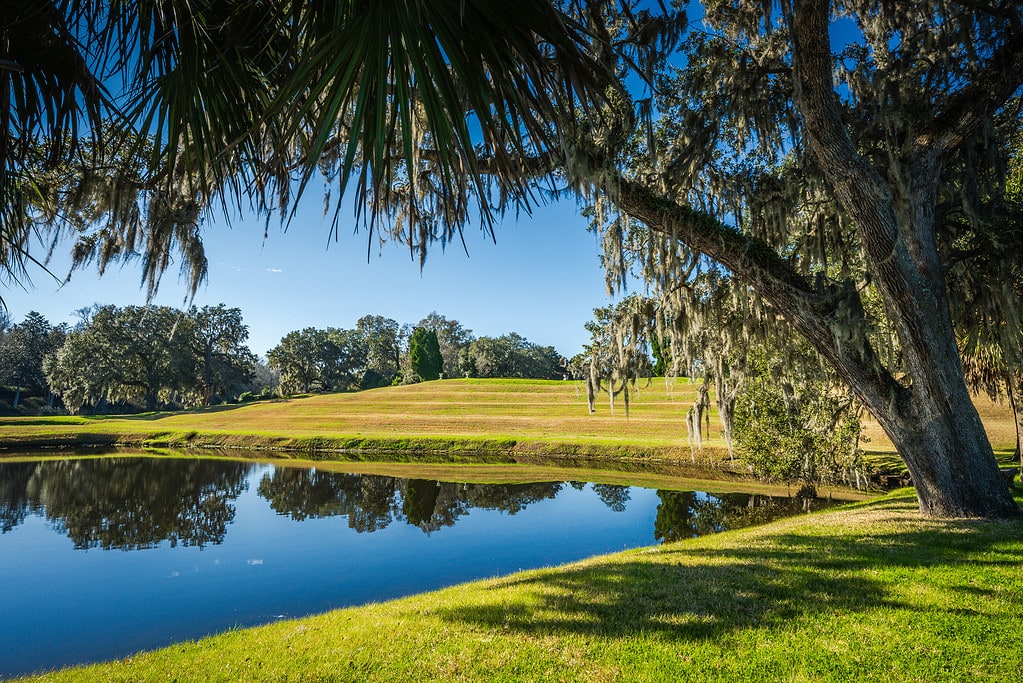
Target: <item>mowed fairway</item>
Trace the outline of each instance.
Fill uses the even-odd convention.
[[[600,395],[595,415],[588,412],[584,384],[576,381],[503,380],[457,379],[344,394],[329,394],[169,413],[103,417],[76,416],[0,418],[0,446],[11,448],[82,444],[227,446],[327,450],[364,450],[441,451],[493,450],[525,453],[610,456],[635,455],[691,456],[684,418],[695,396],[695,386],[682,378],[670,384],[659,378],[631,393],[629,416],[620,397],[612,414],[607,395]],[[1009,408],[982,397],[976,400],[995,449],[1004,453],[1013,451],[1015,433]],[[711,410],[709,434],[704,434],[705,456],[717,458],[725,452],[717,411]],[[876,453],[892,452],[892,446],[874,422],[866,420],[864,449]]]
[[[117,417],[90,417],[0,418],[0,444],[25,446],[67,443],[192,443],[196,445],[232,445],[257,447],[338,448],[380,445],[401,448],[464,446],[514,445],[544,451],[630,448],[674,449],[688,449],[684,418],[695,392],[684,378],[669,386],[659,379],[631,395],[629,417],[619,397],[613,415],[606,395],[601,396],[595,415],[588,412],[584,384],[573,381],[501,380],[458,379],[345,394],[319,395],[179,412]],[[709,445],[723,447],[718,424],[712,421]]]

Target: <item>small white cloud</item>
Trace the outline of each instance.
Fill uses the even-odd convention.
[[[266,271],[268,272],[275,273],[279,273],[283,272],[283,269],[277,268],[267,268]]]
[[[170,574],[170,578],[180,577],[180,572],[178,571],[174,571]]]
[[[261,565],[263,564],[263,559],[250,559],[246,561],[249,566]]]

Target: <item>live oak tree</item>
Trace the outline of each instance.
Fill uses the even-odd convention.
[[[935,516],[998,516],[1019,514],[1000,477],[988,441],[964,383],[949,308],[944,255],[939,249],[938,201],[944,186],[967,173],[967,183],[997,182],[997,169],[983,161],[997,152],[998,117],[1023,83],[1023,33],[1019,6],[1011,5],[957,7],[955,3],[843,3],[840,13],[853,19],[857,30],[837,57],[830,47],[839,12],[822,0],[766,6],[759,3],[709,4],[706,33],[693,34],[683,46],[689,66],[665,81],[658,104],[665,114],[645,149],[625,153],[598,184],[621,213],[643,223],[651,278],[667,290],[689,258],[710,257],[752,288],[824,357],[886,430],[913,476],[923,513]],[[880,358],[864,306],[864,291],[876,290],[900,348],[900,367],[890,367]],[[972,197],[965,192],[957,200],[969,207]]]
[[[516,333],[512,332],[498,337],[480,337],[471,341],[462,352],[459,367],[461,374],[468,377],[558,379],[563,376],[562,357],[553,347],[534,344]]]
[[[76,411],[85,406],[101,407],[109,401],[140,401],[148,411],[158,408],[161,399],[186,390],[193,383],[195,363],[189,348],[189,332],[181,311],[165,306],[130,306],[121,308],[109,305],[99,307],[82,327],[69,333],[63,346],[47,360],[45,367],[49,384],[70,410]]]
[[[279,344],[266,353],[270,368],[280,373],[281,391],[285,394],[298,392],[309,393],[319,376],[318,355],[318,338],[322,332],[314,328],[310,327],[288,333],[282,338]]]
[[[1001,183],[1000,134],[1019,114],[1011,105],[1023,82],[1023,11],[1017,2],[805,0],[707,2],[705,20],[691,33],[674,13],[638,11],[628,0],[523,0],[519,2],[360,0],[342,3],[224,2],[109,3],[44,3],[50,11],[36,15],[33,3],[18,3],[4,26],[0,91],[17,105],[0,109],[4,263],[25,259],[31,229],[45,224],[23,208],[45,204],[33,170],[68,163],[84,128],[99,142],[103,119],[155,137],[151,152],[135,144],[125,156],[145,160],[146,198],[158,200],[154,219],[109,221],[94,243],[97,253],[132,235],[158,273],[177,244],[193,244],[201,207],[246,201],[265,213],[289,209],[317,172],[353,200],[372,238],[391,230],[422,262],[431,243],[456,241],[466,220],[535,204],[539,185],[578,192],[593,201],[611,240],[637,225],[649,281],[663,293],[682,283],[693,262],[715,261],[750,288],[823,356],[883,427],[910,469],[924,514],[943,517],[1016,515],[963,379],[949,306],[946,222],[936,220],[950,197],[974,221],[986,220],[975,201]],[[898,364],[885,362],[874,331],[889,326],[898,341]],[[108,96],[103,83],[129,83],[121,97]],[[107,65],[120,78],[97,78]],[[881,318],[866,304],[876,294]],[[106,216],[127,206],[108,202]],[[609,259],[613,272],[627,263]]]
[[[202,403],[209,406],[216,396],[225,399],[253,377],[256,358],[246,344],[248,337],[248,327],[244,324],[240,309],[226,307],[223,303],[216,306],[192,307],[184,318],[188,333],[187,342],[195,363],[195,385],[201,396]]]
[[[161,401],[177,404],[210,404],[215,396],[225,400],[237,394],[251,377],[256,359],[245,344],[249,332],[239,310],[222,305],[182,310],[159,306],[101,306],[83,312],[83,321],[54,347],[42,363],[47,383],[62,399],[67,408],[75,412],[87,408],[102,410],[108,402],[126,402],[140,404],[153,411]]]
[[[363,340],[367,349],[367,372],[372,371],[378,374],[381,384],[390,384],[399,373],[401,369],[400,325],[392,319],[377,315],[367,315],[360,318],[356,324],[356,330]]]
[[[320,329],[309,327],[285,335],[277,346],[270,350],[267,355],[270,367],[280,372],[282,393],[308,392],[312,390],[327,391],[341,391],[357,388],[366,368],[368,347],[362,335],[356,330],[333,328]]]

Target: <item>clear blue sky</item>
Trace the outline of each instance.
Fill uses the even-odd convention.
[[[209,281],[194,297],[197,306],[221,304],[240,308],[250,331],[249,347],[261,356],[289,332],[306,326],[351,328],[362,314],[382,315],[404,323],[416,323],[432,311],[457,320],[478,335],[494,336],[514,331],[539,344],[555,346],[565,356],[575,355],[589,338],[582,325],[592,318],[592,309],[607,304],[596,236],[589,233],[574,201],[566,200],[536,209],[532,216],[509,216],[496,228],[497,244],[476,227],[466,229],[467,256],[459,244],[430,251],[423,273],[406,248],[392,243],[374,251],[368,263],[366,233],[353,234],[350,219],[338,242],[328,242],[330,218],[322,219],[322,198],[311,187],[286,234],[272,223],[265,243],[261,219],[233,219],[230,225],[217,215],[206,220],[202,227],[209,261]],[[33,286],[27,291],[5,287],[1,293],[15,323],[34,309],[54,323],[75,321],[73,311],[97,303],[123,305],[146,303],[137,262],[111,268],[102,278],[92,269],[77,271],[63,288],[38,268],[32,271]],[[182,308],[188,291],[173,265],[164,277],[155,303]],[[67,272],[67,246],[55,252],[50,268],[61,277]]]

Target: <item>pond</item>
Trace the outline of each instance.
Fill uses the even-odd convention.
[[[189,458],[112,457],[0,463],[0,630],[0,676],[12,676],[69,664],[107,660],[236,627],[243,627],[422,592],[470,580],[569,562],[594,555],[758,523],[802,510],[801,501],[750,494],[710,494],[570,481],[486,485],[360,474],[255,462]]]

